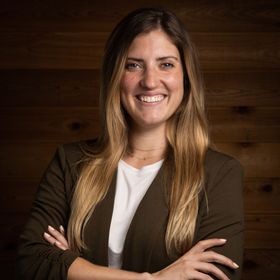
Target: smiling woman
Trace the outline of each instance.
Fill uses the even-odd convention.
[[[146,129],[151,126],[161,128],[163,137],[165,134],[167,120],[171,117],[180,105],[184,95],[183,70],[179,52],[177,48],[163,30],[157,29],[137,36],[133,41],[128,50],[126,68],[120,84],[121,90],[121,100],[125,109],[132,120],[131,129],[138,128]]]
[[[40,184],[33,206],[29,220],[21,237],[17,263],[18,279],[153,279],[157,280],[174,279],[240,279],[243,245],[242,168],[235,159],[211,149],[204,107],[204,92],[194,48],[184,27],[178,18],[172,13],[161,9],[148,8],[134,11],[126,16],[114,29],[106,45],[102,74],[101,95],[101,110],[102,133],[98,139],[69,144],[61,146],[50,164]]]

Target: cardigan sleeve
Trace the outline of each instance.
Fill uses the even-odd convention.
[[[47,226],[51,225],[56,228],[62,225],[67,228],[70,205],[69,207],[71,191],[73,187],[73,179],[70,170],[71,169],[65,155],[65,151],[63,145],[57,150],[42,179],[32,206],[28,221],[19,239],[19,245],[16,264],[16,279],[67,279],[67,275],[68,269],[72,263],[79,255],[69,250],[64,251],[46,242],[43,237],[43,233],[47,230]]]
[[[242,195],[243,191],[242,187],[243,175],[243,169],[238,161],[227,156],[218,166],[210,167],[211,171],[206,174],[206,182],[205,195],[199,209],[201,217],[200,222],[198,226],[196,238],[195,242],[206,239],[215,238],[224,238],[228,240],[225,245],[218,247],[211,248],[211,250],[215,251],[230,258],[240,266],[237,270],[233,270],[221,265],[216,265],[232,280],[237,280],[241,278],[243,251],[243,233],[244,229],[243,212],[243,200]]]

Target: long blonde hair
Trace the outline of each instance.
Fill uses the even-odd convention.
[[[204,109],[204,92],[195,51],[190,39],[183,25],[173,13],[161,9],[151,8],[147,8],[134,11],[125,17],[114,29],[106,45],[102,71],[102,79],[100,95],[101,134],[94,149],[85,153],[87,159],[83,164],[76,186],[73,197],[70,218],[68,226],[68,239],[71,249],[78,251],[85,247],[83,240],[83,232],[89,218],[97,205],[106,195],[119,161],[123,156],[128,146],[128,125],[125,112],[121,104],[119,86],[124,69],[129,46],[137,35],[157,29],[163,30],[170,38],[179,51],[184,73],[184,98],[178,109],[168,122],[167,129],[167,139],[169,144],[168,155],[172,160],[171,186],[169,186],[169,218],[166,233],[166,247],[169,255],[173,249],[177,254],[181,254],[189,248],[194,237],[199,200],[199,195],[202,190],[204,175],[203,169],[205,153],[209,144],[207,125]]]

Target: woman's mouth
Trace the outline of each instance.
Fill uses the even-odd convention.
[[[139,100],[142,102],[149,103],[156,103],[161,101],[166,97],[163,95],[155,95],[151,96],[145,95],[138,95],[137,98]]]

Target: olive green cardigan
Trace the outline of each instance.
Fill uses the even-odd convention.
[[[82,159],[83,153],[80,147],[80,142],[59,147],[53,159],[47,169],[39,186],[28,221],[20,238],[17,260],[16,273],[18,279],[67,279],[67,271],[72,262],[79,256],[99,265],[107,266],[109,228],[113,209],[116,177],[114,179],[104,200],[97,205],[85,228],[84,240],[88,248],[79,255],[69,250],[63,251],[47,243],[43,238],[43,232],[47,230],[47,226],[51,225],[57,228],[62,224],[66,229],[71,206],[71,201],[78,175],[78,162]],[[242,179],[243,173],[240,164],[234,159],[228,156],[209,149],[205,159],[205,186],[207,203],[205,197],[205,193],[201,194],[194,244],[201,240],[211,238],[226,238],[228,242],[223,246],[213,249],[231,258],[241,266],[243,251],[243,218]],[[167,199],[168,183],[169,179],[167,164],[165,162],[142,200],[133,218],[126,237],[123,254],[123,269],[140,272],[155,272],[167,266],[179,257],[175,255],[168,257],[165,246],[165,233],[169,214]],[[220,266],[232,280],[240,279],[241,267],[236,271]]]

